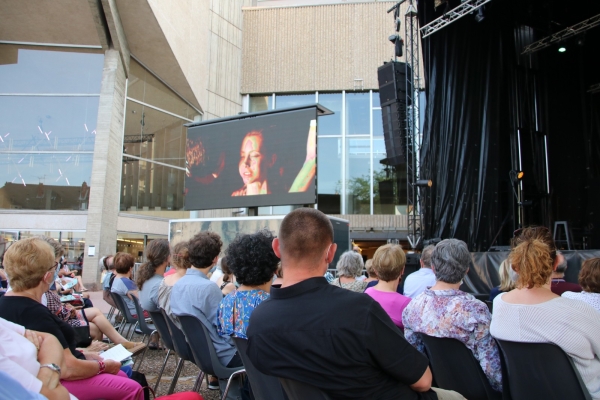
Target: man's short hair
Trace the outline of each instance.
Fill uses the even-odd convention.
[[[436,245],[435,249],[432,254],[432,262],[434,269],[435,276],[437,281],[453,284],[460,282],[466,274],[470,264],[471,258],[468,248],[465,242],[457,239],[445,239]]]
[[[299,208],[286,215],[281,224],[279,232],[280,249],[285,255],[294,259],[315,258],[319,256],[333,241],[333,227],[330,221],[324,213],[312,208]]]
[[[205,232],[200,232],[190,239],[188,246],[189,258],[191,265],[202,270],[212,265],[215,258],[220,254],[223,243],[219,235],[214,232],[204,231]]]
[[[432,254],[435,249],[435,245],[432,244],[427,246],[422,250],[421,255],[421,260],[423,264],[423,266],[427,268],[431,268],[431,260]]]

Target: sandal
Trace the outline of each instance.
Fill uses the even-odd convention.
[[[154,342],[150,342],[148,346],[149,349],[152,350],[164,350],[158,343]]]

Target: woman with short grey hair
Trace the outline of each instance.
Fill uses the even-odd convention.
[[[436,277],[436,284],[413,299],[404,310],[402,318],[405,329],[405,336],[408,341],[419,350],[424,353],[425,349],[419,333],[434,337],[457,339],[463,343],[474,355],[493,388],[498,391],[502,391],[502,381],[500,360],[497,346],[490,333],[491,315],[487,306],[472,295],[459,290],[461,284],[469,269],[471,258],[467,245],[462,241],[455,239],[446,239],[437,244],[431,258],[431,265]]]
[[[346,251],[341,255],[336,267],[338,277],[330,283],[332,284],[348,290],[363,293],[368,283],[369,282],[358,280],[357,279],[361,274],[364,267],[362,256],[358,253],[353,251]]]

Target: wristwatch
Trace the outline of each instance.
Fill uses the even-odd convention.
[[[40,365],[40,368],[48,368],[58,373],[60,377],[61,373],[61,370],[59,366],[53,363],[49,363],[51,364],[46,364]]]

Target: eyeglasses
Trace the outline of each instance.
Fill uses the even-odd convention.
[[[52,267],[47,270],[50,271],[51,271],[57,267],[59,263],[57,262],[55,262]]]

